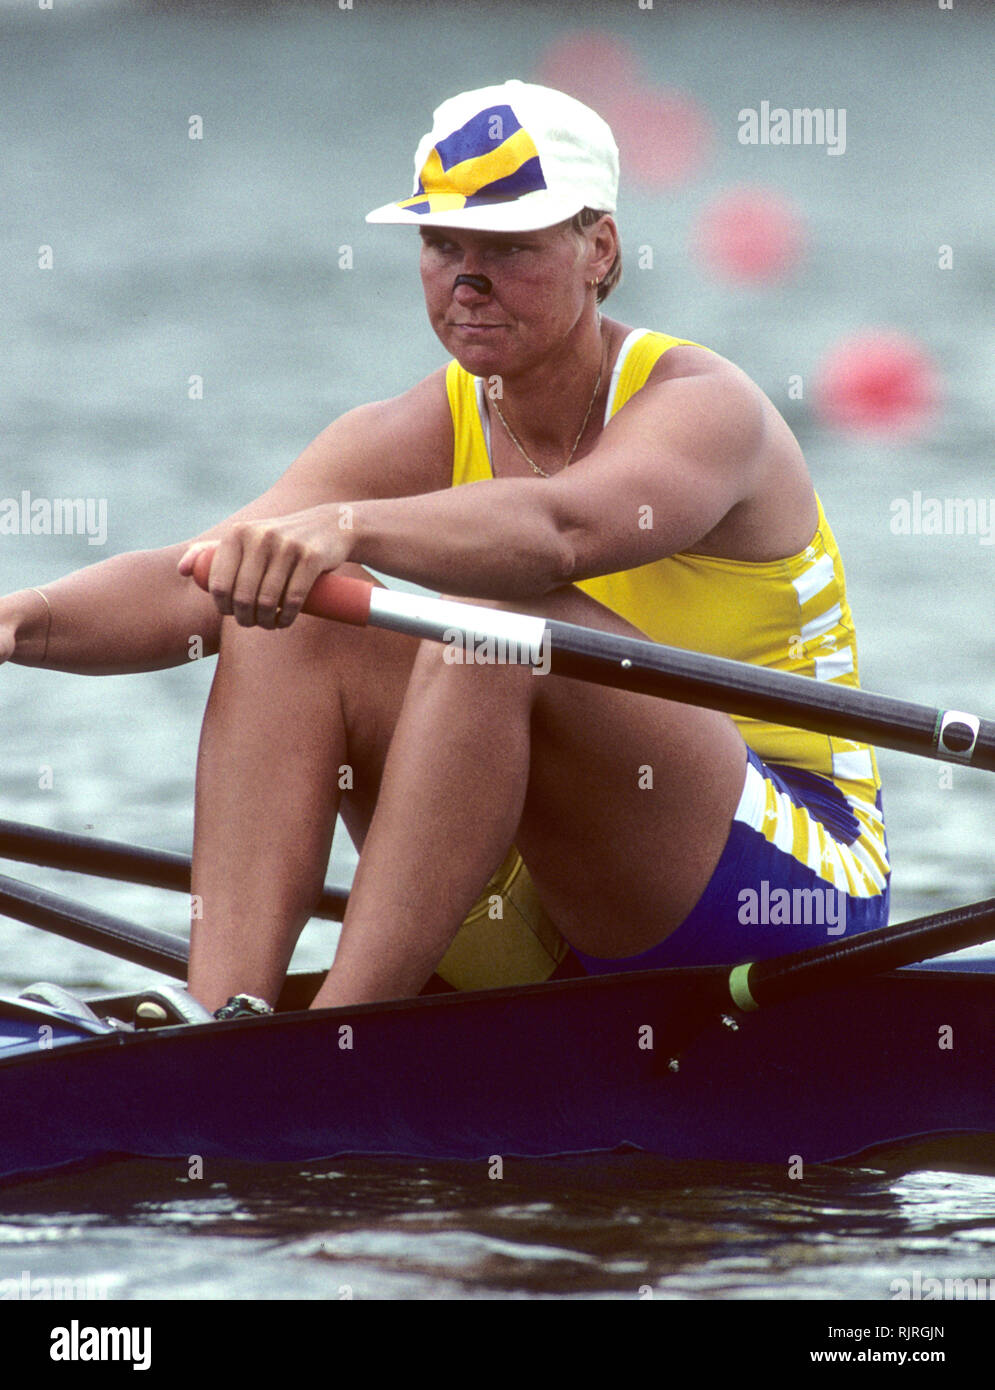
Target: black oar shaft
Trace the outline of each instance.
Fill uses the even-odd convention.
[[[555,674],[653,695],[741,716],[765,720],[946,761],[995,770],[995,723],[982,719],[968,757],[962,747],[974,731],[959,718],[944,721],[945,711],[849,687],[760,667],[550,620],[550,668]]]
[[[189,892],[191,885],[191,861],[189,856],[175,852],[151,849],[0,820],[0,859],[8,859],[162,889]],[[313,916],[342,921],[348,897],[347,888],[326,889],[314,911]]]
[[[553,620],[378,587],[335,574],[324,574],[317,580],[305,605],[305,611],[334,620],[381,627],[448,644],[461,639],[452,649],[455,659],[466,660],[465,641],[471,639],[472,662],[505,661],[530,663],[539,675],[550,669],[565,676],[832,735],[846,739],[995,770],[995,723],[956,709],[935,709],[808,677]],[[198,582],[206,589],[211,560],[205,550]]]
[[[910,965],[990,940],[995,936],[995,898],[864,933],[844,940],[750,965],[747,986],[757,1008],[818,990],[832,988],[860,978]]]
[[[0,875],[0,913],[90,947],[111,952],[121,958],[181,980],[187,979],[188,943],[159,930],[138,925],[39,888]]]
[[[188,969],[188,942],[158,930],[148,928],[36,887],[0,875],[0,914],[95,949],[111,953],[117,957],[185,982]],[[307,1008],[325,979],[325,971],[289,973],[281,990],[278,1007],[283,1010]]]
[[[190,888],[190,858],[175,852],[152,849],[0,820],[0,857],[62,870],[115,879],[146,886],[188,892]]]
[[[189,942],[156,929],[143,926],[0,874],[0,915],[11,918],[185,982],[187,978],[189,958]],[[277,1007],[281,1010],[307,1009],[325,978],[325,971],[289,973],[282,986]],[[434,974],[421,992],[432,993],[451,988]]]

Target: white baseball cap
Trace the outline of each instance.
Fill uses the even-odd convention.
[[[455,227],[485,231],[534,231],[565,221],[586,207],[611,214],[616,210],[619,166],[617,146],[607,123],[590,108],[562,92],[512,79],[503,84],[463,93],[444,101],[434,113],[432,130],[421,139],[415,155],[415,179],[412,197],[377,208],[366,216],[366,222]]]

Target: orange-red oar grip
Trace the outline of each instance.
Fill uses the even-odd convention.
[[[209,576],[214,554],[214,547],[200,551],[196,556],[193,564],[192,575],[195,581],[203,590],[207,591],[209,586]]]
[[[368,624],[373,586],[365,581],[324,572],[315,582],[303,606],[303,611],[310,614],[356,625]],[[207,590],[214,551],[214,547],[201,551],[195,559],[191,575],[202,589]]]
[[[303,605],[303,612],[356,625],[366,625],[369,621],[373,585],[361,580],[326,572],[318,577]]]

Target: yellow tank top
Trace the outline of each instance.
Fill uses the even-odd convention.
[[[755,563],[684,552],[632,569],[581,581],[576,586],[658,642],[855,687],[859,684],[856,637],[846,593],[843,565],[836,542],[819,501],[817,530],[805,550],[785,559]],[[834,780],[849,800],[873,804],[880,784],[874,752],[867,745],[758,720],[733,716],[746,743],[765,761],[801,768]],[[492,478],[484,384],[453,361],[448,366],[446,381],[455,437],[452,486]],[[658,333],[636,330],[626,338],[612,374],[605,423],[643,386],[659,357],[674,345],[699,345]]]

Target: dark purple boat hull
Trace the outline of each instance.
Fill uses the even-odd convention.
[[[0,1052],[0,1177],[8,1178],[119,1155],[234,1158],[251,1161],[305,1161],[347,1153],[467,1159],[609,1151],[627,1144],[668,1158],[780,1163],[829,1161],[913,1137],[995,1131],[995,961],[978,969],[909,969],[746,1016],[731,1030],[715,1014],[688,1024],[689,972],[660,971],[466,995],[445,995],[392,1004],[101,1036],[44,1049]],[[38,1028],[26,1022],[25,1037],[36,1038]],[[668,1066],[679,1049],[679,1070]]]

